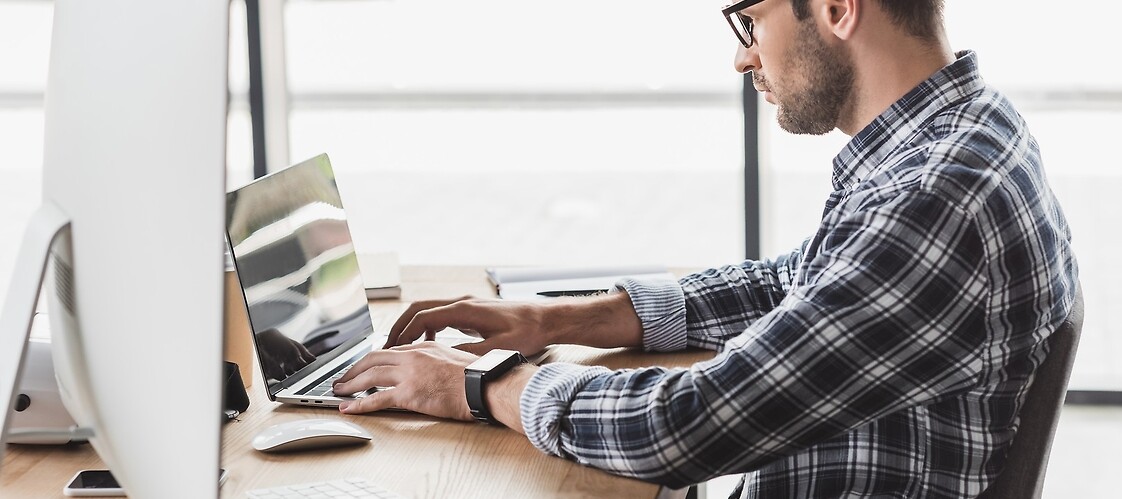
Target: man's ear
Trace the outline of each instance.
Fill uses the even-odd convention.
[[[819,7],[818,17],[824,20],[827,28],[836,37],[843,40],[850,40],[856,31],[861,17],[864,0],[823,0]]]

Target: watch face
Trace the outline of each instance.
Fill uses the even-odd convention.
[[[516,354],[516,351],[496,349],[489,352],[479,359],[469,365],[467,369],[484,372],[490,371],[507,359]]]

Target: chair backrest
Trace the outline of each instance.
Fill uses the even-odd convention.
[[[1064,400],[1068,382],[1074,361],[1083,321],[1083,299],[1081,289],[1077,287],[1075,303],[1069,315],[1054,334],[1049,338],[1051,350],[1037,371],[1020,412],[1020,427],[1010,448],[1005,467],[994,482],[980,497],[987,499],[1039,499],[1041,495],[1051,446]]]

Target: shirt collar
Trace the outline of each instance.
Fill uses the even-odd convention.
[[[933,116],[954,103],[982,89],[984,84],[977,67],[976,54],[972,51],[964,51],[956,54],[957,59],[908,92],[851,139],[845,148],[834,158],[832,183],[835,190],[851,190],[878,168],[887,157],[906,141]]]

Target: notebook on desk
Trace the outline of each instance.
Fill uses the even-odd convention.
[[[247,309],[260,368],[270,400],[293,404],[334,407],[346,398],[331,393],[331,383],[371,349],[382,347],[388,335],[388,325],[374,329],[363,281],[342,202],[328,157],[321,155],[256,180],[227,194],[227,235]],[[457,331],[447,330],[437,334],[438,341],[455,344],[478,340]]]
[[[538,300],[568,296],[582,296],[606,293],[621,279],[626,278],[675,280],[674,276],[662,265],[617,265],[611,266],[568,267],[493,267],[487,269],[488,278],[495,287],[500,298],[515,300]]]

